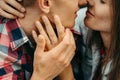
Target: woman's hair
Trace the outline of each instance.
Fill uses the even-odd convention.
[[[110,71],[107,78],[109,78],[106,80],[120,80],[120,0],[111,0],[111,4],[112,22],[111,29],[112,27],[111,32],[111,37],[110,48],[108,49],[109,51],[109,53],[105,55],[104,62],[102,65],[103,66],[107,67],[106,66],[107,64],[111,59],[112,61],[110,68]],[[89,47],[90,47],[95,44],[96,44],[99,49],[101,48],[105,48],[104,47],[101,36],[100,37],[100,32],[98,31],[93,31],[95,30],[91,31],[90,31],[89,35],[87,35],[91,37],[88,37],[87,42]],[[94,76],[95,77],[94,80],[99,80],[97,79],[102,80],[100,79],[101,75],[101,72],[97,77],[99,78],[97,78]],[[91,32],[91,36],[90,34]],[[98,73],[97,71],[96,73]]]
[[[110,55],[111,60],[112,58],[111,70],[108,77],[109,80],[120,80],[120,0],[112,0],[112,4],[113,14],[113,22],[111,32],[112,30],[111,40],[110,51],[109,49],[110,53],[108,56]]]

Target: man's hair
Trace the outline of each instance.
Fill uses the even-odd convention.
[[[24,0],[20,3],[25,7],[29,7],[33,5],[34,5],[35,1],[36,0]]]

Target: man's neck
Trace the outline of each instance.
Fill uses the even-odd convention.
[[[20,17],[18,20],[23,29],[27,35],[27,36],[31,36],[32,34],[31,35],[32,32],[31,31],[36,29],[35,25],[34,25],[36,20],[40,20],[40,12],[39,8],[35,8],[34,7],[30,8],[26,8],[26,10],[25,17],[21,19]]]

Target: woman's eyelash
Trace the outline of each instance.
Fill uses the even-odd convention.
[[[105,1],[104,0],[100,0],[101,3],[105,3]]]

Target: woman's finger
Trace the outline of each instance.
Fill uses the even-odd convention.
[[[37,33],[33,30],[32,32],[33,38],[35,41],[37,45],[36,50],[39,54],[38,50],[39,51],[44,51],[45,47],[44,49],[45,42],[44,39],[42,35],[38,35],[37,37]]]
[[[17,2],[16,0],[11,0],[13,1],[9,0],[0,0],[0,8],[2,12],[0,15],[4,17],[12,19],[11,18],[13,19],[19,17],[21,18],[24,17],[24,13],[23,13],[16,9],[16,7],[17,7],[18,9],[19,5],[17,6],[13,8],[14,7],[12,7],[14,2],[18,3]],[[17,16],[15,17],[12,16]],[[23,8],[22,7],[22,9],[23,9]]]
[[[49,50],[51,48],[51,44],[49,39],[46,33],[43,28],[42,24],[38,21],[37,20],[35,24],[40,34],[44,36],[46,41],[46,45]]]
[[[54,20],[56,27],[58,36],[60,41],[63,39],[65,32],[64,33],[65,29],[61,22],[59,17],[56,15],[54,16]]]
[[[18,1],[14,0],[5,0],[7,4],[9,4],[19,11],[24,12],[25,12],[25,8],[18,2],[22,2],[22,0],[16,0]]]
[[[62,54],[66,55],[66,53],[64,53],[68,48],[70,45],[69,39],[70,37],[69,31],[71,30],[67,29],[65,35],[65,36],[61,42],[54,48],[54,49],[57,51],[52,54],[57,56]],[[51,51],[52,51],[52,50],[51,49]]]
[[[5,10],[0,9],[0,16],[1,16],[12,19],[18,18],[17,17],[4,11]]]
[[[37,44],[36,49],[34,55],[34,63],[35,65],[38,64],[39,60],[43,54],[45,49],[45,38],[41,35],[40,34],[37,38]]]
[[[71,61],[75,53],[75,48],[76,50],[75,45],[75,44],[72,33],[69,29],[68,31],[69,36],[69,40],[65,39],[70,43],[67,44],[69,44],[66,49],[62,52],[61,53],[59,56],[61,56],[61,60],[64,60],[65,61],[65,65],[69,65],[69,64]],[[63,53],[63,54],[62,55],[62,53]]]
[[[37,34],[33,29],[32,34],[33,38],[37,44]]]
[[[54,30],[53,31],[53,27],[52,27],[50,22],[48,18],[46,16],[42,16],[42,19],[45,25],[47,32],[48,35],[50,39],[52,44],[56,44],[58,41],[57,37]]]
[[[4,3],[2,4],[5,6],[1,6],[2,9],[7,12],[11,14],[22,18],[23,16],[24,18],[24,14],[22,13],[21,13],[15,9]]]

